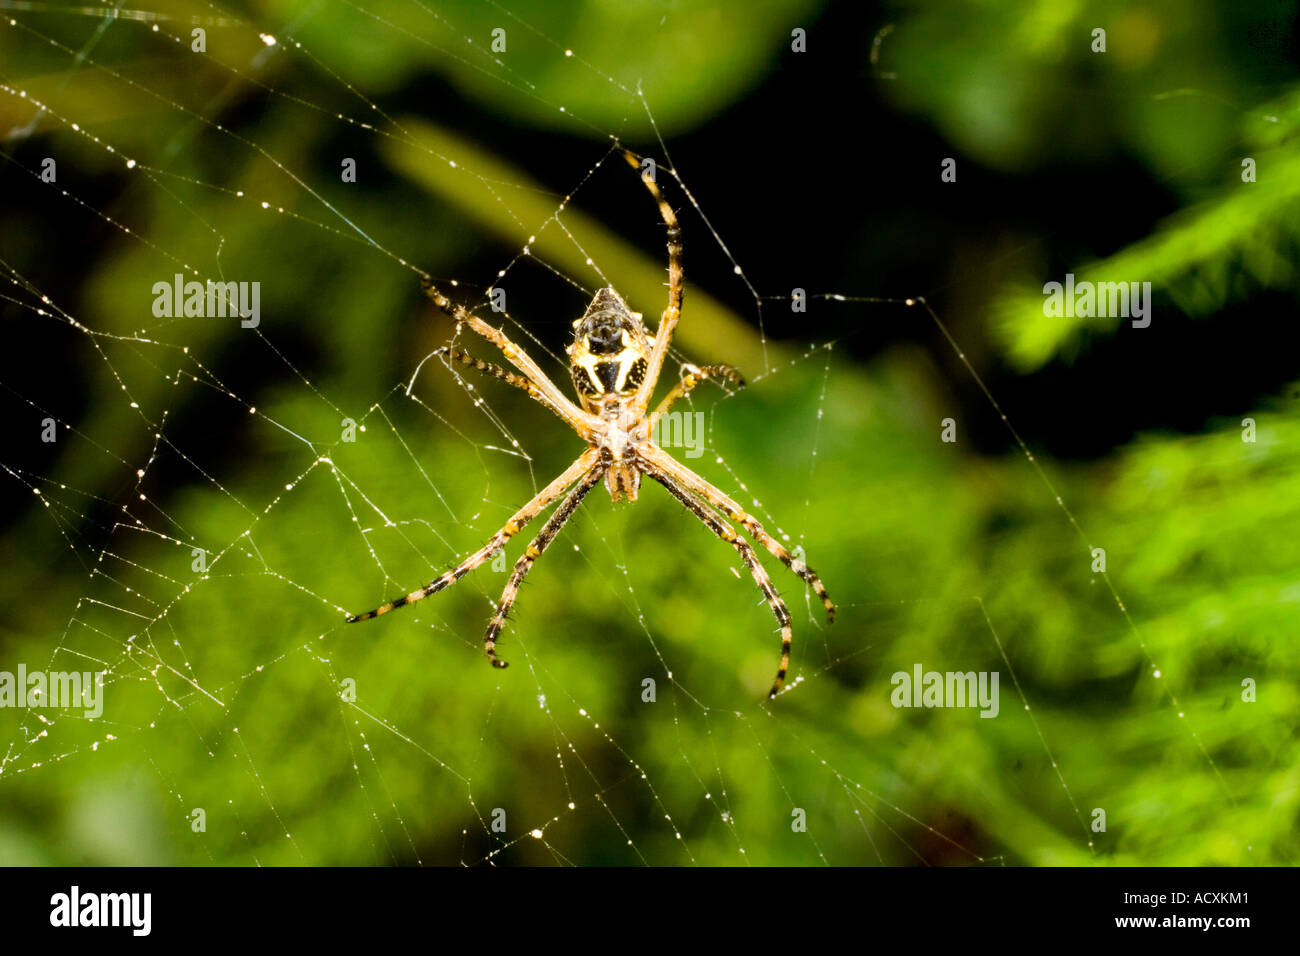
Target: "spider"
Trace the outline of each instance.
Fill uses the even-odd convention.
[[[561,502],[515,564],[485,636],[485,651],[494,668],[508,666],[496,653],[496,644],[524,577],[602,477],[613,501],[636,500],[643,474],[658,482],[713,533],[735,548],[777,620],[781,635],[780,664],[768,698],[776,697],[783,685],[789,664],[792,635],[790,613],[752,547],[722,517],[739,523],[749,535],[806,582],[823,602],[830,622],[836,610],[817,574],[770,535],[761,524],[730,497],[666,453],[651,438],[659,418],[703,380],[724,380],[743,388],[743,378],[729,366],[684,367],[682,377],[650,414],[646,414],[681,312],[683,283],[681,231],[675,214],[648,172],[641,177],[657,204],[667,230],[668,301],[653,339],[644,327],[641,314],[632,312],[614,288],[599,289],[583,316],[573,322],[575,339],[567,348],[571,376],[581,407],[570,401],[531,358],[502,332],[443,295],[426,277],[425,292],[440,309],[496,346],[520,375],[448,346],[435,352],[521,389],[564,420],[589,447],[561,474],[521,508],[479,549],[426,585],[367,612],[348,617],[349,624],[370,619],[438,593],[490,559],[533,518],[557,500]],[[634,155],[624,150],[624,158],[636,169],[641,165]]]

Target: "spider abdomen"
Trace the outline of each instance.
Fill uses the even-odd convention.
[[[649,345],[639,314],[631,312],[616,291],[608,288],[598,291],[583,317],[574,322],[575,336],[573,344],[568,347],[571,373],[576,391],[588,411],[597,411],[603,398],[614,397],[626,398],[636,391],[645,380],[648,370]]]

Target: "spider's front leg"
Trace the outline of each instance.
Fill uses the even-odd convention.
[[[494,327],[451,300],[437,289],[425,275],[421,280],[425,293],[439,308],[458,323],[466,325],[497,347],[508,361],[522,373],[527,384],[515,383],[562,418],[582,436],[588,440],[599,426],[598,420],[575,405],[569,400],[525,351],[510,340],[502,330]],[[511,379],[490,370],[491,366],[482,370],[506,381]]]
[[[448,346],[443,346],[434,350],[433,356],[446,356],[449,363],[454,361],[505,382],[523,391],[535,400],[560,414],[559,410],[553,408],[534,384],[524,377],[477,358],[460,349]]]
[[[557,478],[520,509],[478,550],[458,564],[423,587],[395,599],[370,611],[348,617],[346,623],[354,623],[377,617],[441,591],[484,563],[544,508],[563,494],[576,481],[594,467],[600,454],[594,449],[588,449]]]
[[[641,179],[657,204],[667,233],[668,275],[668,301],[657,328],[648,362],[647,374],[636,395],[635,405],[643,411],[647,408],[671,343],[672,337],[681,312],[684,286],[684,276],[682,264],[683,247],[680,226],[675,213],[660,191],[655,180],[643,173]],[[629,152],[624,151],[624,158],[635,168],[640,168],[640,160]]]
[[[497,611],[489,625],[485,637],[485,652],[494,667],[503,668],[508,664],[496,656],[495,646],[509,612],[517,597],[520,585],[535,561],[549,546],[589,492],[601,481],[607,465],[603,461],[590,470],[560,504],[534,540],[527,547],[514,566],[510,577],[502,594]]]
[[[664,398],[649,417],[651,430],[661,416],[667,413],[677,401],[686,396],[702,381],[724,379],[739,388],[745,387],[745,381],[739,372],[729,366],[721,365],[713,365],[701,367],[687,366],[680,381]]]

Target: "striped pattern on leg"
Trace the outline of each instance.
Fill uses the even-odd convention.
[[[669,474],[694,493],[703,498],[728,517],[741,524],[754,539],[809,585],[824,605],[829,623],[835,621],[835,607],[817,573],[803,561],[795,556],[768,533],[758,520],[746,512],[732,499],[703,478],[681,464],[661,449],[654,448],[646,452],[647,459]]]
[[[767,698],[773,699],[781,690],[789,667],[792,632],[790,615],[784,602],[776,591],[769,576],[757,558],[753,548],[707,506],[692,495],[668,476],[654,470],[646,470],[648,475],[663,485],[681,504],[694,514],[717,536],[733,546],[740,555],[759,589],[766,599],[780,627],[782,641],[780,661],[776,677]]]
[[[569,493],[516,563],[499,602],[498,609],[487,629],[485,637],[485,651],[492,665],[499,668],[508,666],[506,661],[499,659],[496,654],[496,642],[503,628],[509,612],[516,600],[520,585],[535,561],[549,546],[589,492],[599,483],[605,472],[605,465],[601,464],[592,469]]]
[[[512,342],[501,330],[490,325],[441,293],[427,277],[422,277],[424,292],[439,308],[458,323],[466,325],[498,348],[509,362],[517,368],[539,393],[535,397],[566,421],[582,436],[589,438],[593,424],[599,421],[573,404],[526,353]]]
[[[676,402],[687,395],[702,381],[724,379],[741,389],[746,385],[743,377],[733,368],[723,365],[710,365],[689,370],[665,397],[649,418],[651,429],[660,417],[671,409]]]
[[[456,566],[422,587],[370,611],[347,618],[347,623],[355,623],[380,616],[441,591],[484,563],[544,508],[563,494],[577,480],[594,466],[599,455],[596,450],[590,448],[549,485],[520,509],[480,548]]]
[[[541,403],[546,404],[544,397],[538,388],[524,377],[482,360],[454,347],[444,346],[435,350],[434,355],[446,355],[448,359],[473,368],[480,372],[501,380],[522,390]]]
[[[682,264],[683,249],[680,226],[674,211],[662,195],[656,182],[643,174],[640,178],[655,200],[666,227],[669,283],[667,304],[656,332],[645,378],[636,396],[636,406],[643,410],[647,408],[668,351],[681,310],[684,286],[684,276]],[[635,168],[640,168],[640,160],[629,152],[623,151],[625,160]]]

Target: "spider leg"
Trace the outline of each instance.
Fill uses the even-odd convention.
[[[667,244],[669,281],[668,302],[658,326],[649,358],[646,376],[634,400],[636,407],[643,410],[647,408],[670,346],[672,337],[681,311],[683,292],[682,244],[680,227],[675,212],[664,198],[655,181],[643,175],[641,179],[657,203],[667,231]],[[639,159],[625,150],[624,157],[635,169],[640,167]]]
[[[642,452],[644,458],[694,493],[704,499],[728,517],[740,523],[754,539],[809,585],[821,600],[826,610],[829,622],[834,622],[835,607],[819,577],[803,560],[795,556],[768,533],[757,519],[742,509],[733,499],[659,448],[649,445]]]
[[[508,383],[524,391],[541,404],[564,418],[563,414],[549,402],[545,398],[535,384],[524,377],[477,358],[459,349],[447,345],[434,350],[434,355],[446,355],[449,361],[455,361],[474,368],[478,371]]]
[[[488,627],[485,636],[485,652],[494,667],[505,668],[508,662],[498,659],[496,653],[496,641],[504,626],[507,616],[517,597],[519,587],[535,561],[545,551],[577,509],[584,498],[601,480],[606,469],[605,463],[601,462],[594,467],[572,488],[536,537],[527,547],[516,563],[499,602],[498,609]]]
[[[782,599],[776,591],[766,570],[758,560],[752,547],[711,509],[668,475],[652,467],[646,467],[644,472],[662,485],[717,536],[733,546],[737,550],[759,589],[763,594],[780,626],[782,642],[780,662],[775,680],[768,695],[769,700],[774,698],[782,688],[789,665],[792,634],[789,611]]]
[[[594,449],[588,449],[557,478],[520,509],[480,548],[456,566],[433,580],[425,586],[393,600],[370,611],[348,617],[347,623],[354,623],[380,616],[403,606],[423,599],[444,589],[484,563],[516,533],[549,504],[558,498],[576,481],[595,465],[599,453]]]
[[[745,384],[743,377],[733,368],[723,365],[712,365],[690,369],[664,398],[649,417],[650,427],[680,399],[688,394],[702,381],[724,379],[741,389]]]
[[[564,395],[527,353],[508,338],[503,331],[490,325],[441,293],[425,276],[422,281],[425,293],[440,309],[460,324],[464,324],[496,346],[510,363],[516,367],[537,390],[535,398],[549,407],[585,438],[590,438],[600,420],[580,409]]]

